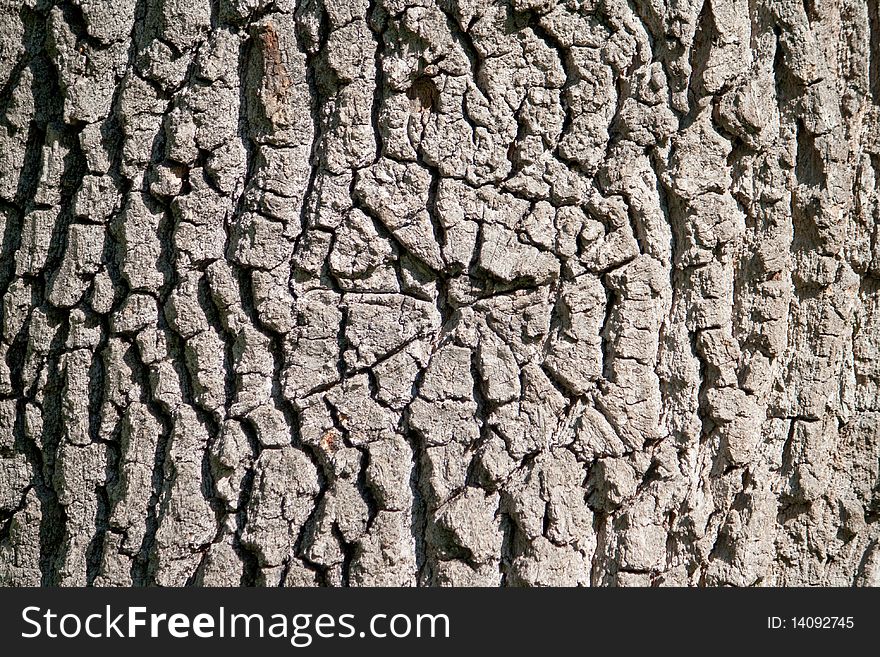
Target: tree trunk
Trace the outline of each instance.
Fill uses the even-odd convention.
[[[880,15],[877,0],[393,0],[67,0],[1,0],[0,5],[0,296],[0,582],[7,585],[880,585],[880,365]]]

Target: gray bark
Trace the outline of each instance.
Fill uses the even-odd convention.
[[[6,585],[880,585],[878,468],[880,403],[880,14],[876,0],[72,0],[1,0],[0,5],[0,325],[0,582]]]

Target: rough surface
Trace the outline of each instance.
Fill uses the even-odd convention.
[[[7,585],[880,585],[880,201],[880,10],[873,0],[117,0],[0,0],[0,583]]]

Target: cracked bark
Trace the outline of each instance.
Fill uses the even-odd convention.
[[[122,0],[113,3],[0,1],[0,583],[7,585],[488,585],[880,585],[880,367],[880,238],[880,18],[874,1],[698,0],[670,4],[633,0],[405,0]]]

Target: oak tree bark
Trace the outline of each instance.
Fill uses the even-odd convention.
[[[0,582],[6,585],[880,585],[878,462],[880,455],[880,14],[876,0],[679,0],[1,0],[0,5],[0,330]]]

